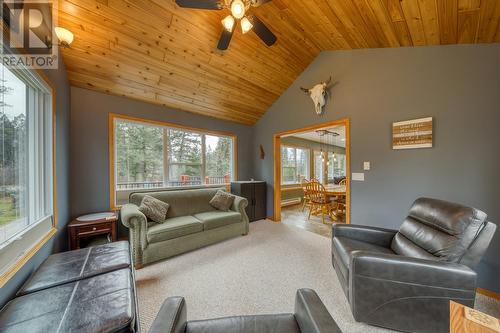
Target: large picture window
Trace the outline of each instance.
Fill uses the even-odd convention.
[[[283,185],[294,184],[300,183],[303,179],[308,177],[309,173],[309,150],[293,147],[283,146],[281,147],[282,169],[282,177],[281,177]]]
[[[114,185],[112,201],[113,207],[126,203],[130,192],[145,189],[152,189],[228,185],[235,177],[235,136],[182,128],[169,124],[163,124],[119,117],[112,114],[113,134],[113,161]]]
[[[6,280],[6,276],[13,273],[13,266],[37,245],[42,238],[55,231],[54,227],[53,158],[53,125],[52,90],[45,81],[32,71],[17,69],[12,71],[0,64],[0,285]]]

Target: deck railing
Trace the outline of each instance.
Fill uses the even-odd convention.
[[[166,184],[162,181],[155,181],[133,182],[123,182],[117,183],[117,190],[145,189],[168,187],[193,186],[202,185],[202,184],[209,185],[221,185],[230,183],[230,175],[210,177],[206,176],[203,182],[201,177],[197,176],[181,175],[179,180],[175,180],[169,181]]]

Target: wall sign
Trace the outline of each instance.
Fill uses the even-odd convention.
[[[429,148],[433,146],[433,117],[428,117],[424,118],[398,122],[394,122],[392,125],[392,141],[393,149],[404,149],[425,148]]]

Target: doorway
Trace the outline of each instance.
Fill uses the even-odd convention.
[[[320,182],[328,193],[333,197],[332,201],[342,197],[343,205],[335,205],[336,211],[329,221],[336,222],[350,223],[350,124],[349,119],[341,119],[275,134],[273,138],[274,148],[273,156],[274,160],[274,214],[273,219],[277,222],[282,221],[282,217],[288,218],[292,212],[297,219],[302,215],[305,225],[314,218],[309,219],[308,206],[303,206],[304,202],[303,183],[315,179]],[[342,210],[337,208],[342,206]]]

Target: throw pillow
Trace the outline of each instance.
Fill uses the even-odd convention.
[[[163,223],[166,219],[167,212],[169,208],[169,204],[148,195],[145,195],[142,200],[139,209],[145,216],[155,222],[159,223]]]
[[[225,192],[221,190],[218,190],[216,194],[214,196],[209,203],[210,203],[210,205],[219,210],[224,211],[228,211],[234,202],[235,196],[229,193]]]

